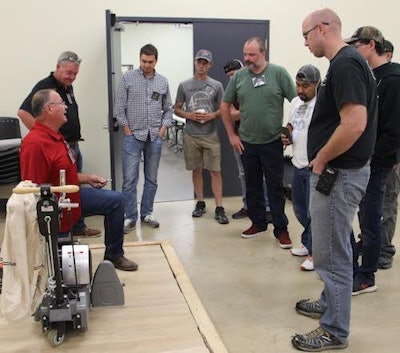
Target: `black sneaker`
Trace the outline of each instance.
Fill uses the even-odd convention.
[[[194,211],[192,213],[192,217],[201,217],[206,211],[206,206],[204,201],[198,201],[196,204]]]
[[[352,296],[356,296],[360,294],[375,292],[377,289],[377,287],[374,282],[370,281],[370,282],[362,280],[361,280],[356,277],[355,279],[354,277],[353,283]]]
[[[321,307],[319,300],[313,301],[308,300],[310,299],[303,299],[296,303],[295,309],[297,313],[307,316],[312,318],[319,319],[323,316],[324,312]]]
[[[241,209],[233,214],[232,213],[232,218],[235,219],[242,219],[248,217],[248,210],[245,208],[241,208]]]
[[[377,265],[378,269],[390,269],[392,266],[393,259],[392,257],[384,256],[380,256],[379,260]]]
[[[229,222],[229,221],[226,215],[223,207],[219,206],[215,208],[215,219],[219,222],[217,223],[224,224],[228,224]]]
[[[342,342],[335,336],[334,336],[319,326],[318,328],[311,332],[306,334],[295,334],[291,341],[294,347],[299,350],[304,351],[313,352],[317,352],[325,350],[336,349],[343,349],[348,346],[348,342]]]

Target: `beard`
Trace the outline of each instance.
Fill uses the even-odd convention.
[[[308,96],[304,94],[298,94],[298,97],[304,102],[308,102],[310,100]]]

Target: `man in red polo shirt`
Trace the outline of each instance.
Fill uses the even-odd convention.
[[[22,141],[20,153],[21,171],[22,180],[30,180],[38,184],[49,183],[53,185],[59,185],[59,174],[61,169],[65,170],[67,184],[89,184],[92,186],[81,188],[79,193],[67,194],[71,201],[79,203],[79,208],[72,208],[71,225],[67,214],[62,214],[60,234],[69,232],[71,227],[81,216],[104,215],[105,241],[106,248],[104,258],[111,261],[117,269],[128,271],[134,271],[138,268],[137,264],[125,258],[123,248],[124,199],[120,192],[100,189],[106,185],[107,180],[97,175],[78,173],[76,163],[75,154],[59,132],[59,128],[66,122],[66,105],[56,90],[46,89],[35,93],[32,100],[32,108],[33,114],[36,119],[34,126]],[[63,209],[63,213],[68,212]]]

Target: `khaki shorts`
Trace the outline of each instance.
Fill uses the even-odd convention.
[[[194,137],[184,133],[183,146],[186,168],[188,170],[192,170],[202,168],[212,171],[221,171],[221,150],[219,138],[217,134],[212,136],[202,136]]]

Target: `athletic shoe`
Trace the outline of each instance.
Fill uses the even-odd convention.
[[[241,237],[246,239],[253,238],[259,235],[260,235],[266,231],[266,228],[262,229],[253,224],[252,223],[251,227],[244,231],[241,235]]]
[[[302,351],[313,352],[317,352],[325,350],[338,349],[343,349],[348,346],[348,342],[342,342],[335,336],[331,334],[319,326],[318,328],[311,332],[306,334],[296,334],[292,339],[292,343],[295,348]]]
[[[277,238],[279,242],[279,246],[283,249],[289,249],[292,247],[292,243],[290,237],[289,238],[289,233],[286,231],[281,231]]]
[[[206,206],[204,201],[197,201],[194,211],[192,213],[192,217],[201,217],[206,211]]]
[[[377,287],[374,282],[368,282],[357,279],[357,276],[353,281],[353,285],[352,296],[356,296],[360,294],[375,292],[377,289]]]
[[[381,256],[378,261],[377,267],[379,268],[377,269],[390,269],[392,266],[393,258],[391,257],[385,256]]]
[[[125,219],[124,224],[124,234],[126,234],[133,230],[136,226],[136,222],[128,218],[129,219]]]
[[[299,256],[303,257],[304,256],[308,256],[309,252],[307,248],[303,246],[299,247],[301,248],[294,248],[290,250],[291,254],[295,256]]]
[[[304,262],[300,265],[301,270],[308,271],[313,271],[314,269],[313,261],[312,256],[307,256]]]
[[[312,318],[319,319],[323,316],[324,312],[321,307],[320,304],[319,300],[313,301],[308,300],[310,299],[303,299],[296,303],[295,309],[297,313],[307,316]]]
[[[141,223],[148,226],[152,228],[158,228],[160,224],[159,223],[158,221],[154,219],[154,218],[151,214],[144,217],[141,217]]]
[[[241,209],[233,214],[232,213],[232,218],[235,219],[242,219],[248,217],[248,210],[244,208],[241,208]]]
[[[215,208],[215,219],[219,222],[217,223],[224,224],[228,224],[229,222],[229,221],[226,215],[223,207],[219,206]]]

